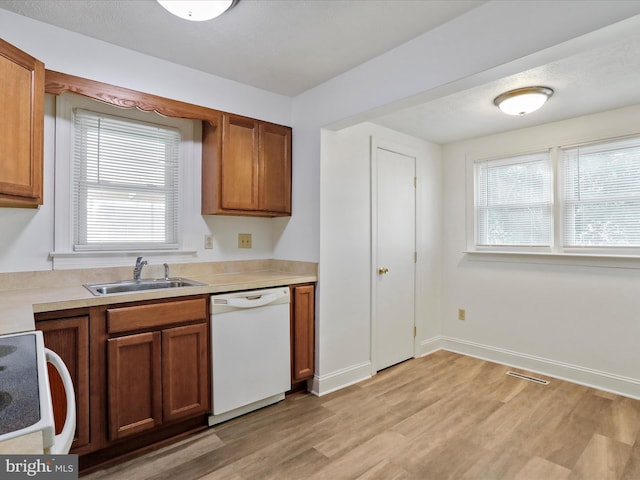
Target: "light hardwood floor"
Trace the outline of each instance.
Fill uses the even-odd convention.
[[[283,479],[488,480],[640,480],[640,401],[549,378],[550,384],[545,386],[505,375],[508,367],[440,350],[424,358],[413,359],[381,372],[371,379],[319,398],[306,393],[296,393],[275,405],[227,422],[177,443],[84,477],[91,480],[127,479],[214,480]]]

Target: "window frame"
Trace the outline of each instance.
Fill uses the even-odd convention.
[[[513,255],[523,258],[528,257],[533,263],[547,263],[546,258],[576,258],[579,263],[586,260],[588,265],[633,268],[639,268],[635,261],[630,264],[630,260],[640,260],[640,247],[612,246],[594,246],[584,247],[564,246],[564,210],[563,185],[564,180],[561,161],[561,150],[581,146],[612,142],[636,137],[640,139],[640,131],[636,129],[621,135],[612,135],[601,137],[580,138],[572,142],[558,142],[553,145],[545,144],[531,145],[527,148],[486,155],[476,153],[467,155],[465,160],[466,170],[466,198],[465,202],[466,220],[466,254],[478,254],[486,260],[502,261],[499,259]],[[476,221],[475,198],[476,191],[475,178],[475,164],[479,161],[520,156],[549,149],[550,155],[553,197],[552,211],[553,221],[553,242],[550,248],[538,247],[486,246],[476,244]]]
[[[55,268],[74,268],[101,265],[121,265],[124,258],[128,265],[131,257],[148,253],[169,255],[194,253],[181,250],[182,246],[180,219],[185,216],[184,188],[185,164],[193,155],[193,145],[196,135],[195,120],[166,117],[150,112],[146,112],[131,108],[123,108],[72,93],[66,92],[56,96],[55,135],[55,158],[54,249],[51,253]],[[173,247],[132,244],[130,248],[98,249],[74,249],[75,240],[73,202],[73,141],[74,135],[73,112],[76,108],[148,123],[154,123],[178,129],[181,133],[178,188],[177,243]]]
[[[559,244],[561,251],[569,253],[577,253],[634,256],[640,256],[640,244],[636,245],[568,245],[566,239],[567,225],[565,221],[567,216],[565,212],[568,203],[578,204],[582,202],[574,200],[573,202],[566,200],[565,189],[566,184],[565,167],[565,160],[563,157],[563,151],[585,147],[585,148],[597,146],[603,144],[609,144],[617,142],[623,143],[633,140],[640,146],[640,133],[636,134],[600,139],[591,141],[559,146],[558,149],[558,159],[557,166],[559,178],[558,186],[559,196],[558,221],[561,228],[560,232],[561,238]],[[593,201],[590,203],[601,203],[604,199],[599,202]],[[573,235],[575,235],[575,226]],[[609,152],[616,150],[612,149]]]
[[[489,158],[487,159],[476,159],[473,163],[473,193],[474,223],[473,242],[476,249],[494,249],[525,250],[532,249],[545,251],[552,249],[554,244],[554,170],[551,157],[551,153],[549,149],[543,149],[537,151]],[[528,204],[524,203],[520,204],[523,207],[537,205],[543,206],[548,205],[550,218],[549,231],[549,244],[540,245],[530,244],[502,244],[480,243],[480,210],[487,212],[493,208],[489,205],[483,206],[479,206],[477,200],[480,187],[481,171],[482,165],[493,163],[497,164],[502,163],[502,166],[530,163],[538,160],[520,161],[515,160],[527,157],[534,157],[537,156],[544,157],[547,169],[547,186],[549,198],[549,202],[532,202]]]
[[[146,130],[145,135],[149,135],[147,127],[151,127],[155,133],[159,127],[167,130],[161,137],[169,142],[163,144],[167,146],[177,147],[176,156],[167,160],[166,153],[163,157],[164,171],[162,177],[165,187],[156,186],[152,187],[120,181],[103,183],[99,176],[93,183],[88,177],[78,178],[76,167],[82,172],[88,173],[90,164],[86,156],[79,155],[74,145],[72,160],[74,171],[73,180],[74,202],[73,227],[74,235],[73,251],[102,251],[107,250],[130,251],[134,249],[153,250],[179,248],[180,217],[177,213],[180,205],[180,146],[183,142],[180,130],[157,122],[155,118],[148,118],[145,122],[122,115],[107,114],[81,108],[74,108],[74,139],[77,146],[78,116],[87,120],[80,120],[84,132],[88,132],[89,137],[98,130],[102,136],[102,126],[94,124],[94,118],[104,118],[106,122],[125,123],[130,130],[119,129],[119,133],[124,132],[129,140],[134,136],[139,136],[141,132],[134,130],[136,124],[142,126],[141,130]],[[147,195],[165,192],[165,210],[163,226],[166,233],[163,242],[143,241],[133,242],[89,243],[88,238],[90,221],[89,208],[89,193],[92,189],[98,192],[114,191],[114,189],[129,193]],[[103,157],[99,154],[101,167]],[[103,159],[108,162],[109,156]],[[107,126],[106,133],[110,132]],[[119,172],[122,167],[117,167]],[[83,151],[89,153],[88,149]]]

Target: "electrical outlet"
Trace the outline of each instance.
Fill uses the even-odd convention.
[[[464,309],[458,309],[458,319],[464,321],[466,318],[466,310]]]
[[[206,234],[204,237],[204,248],[207,249],[213,249],[213,235],[211,234]]]
[[[248,233],[242,233],[238,234],[238,248],[245,248],[249,249],[252,248],[252,234]]]

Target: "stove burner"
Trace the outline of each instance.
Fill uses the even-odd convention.
[[[21,430],[38,422],[40,418],[38,371],[36,343],[36,336],[32,334],[0,336],[0,436],[10,432]]]
[[[12,398],[12,397],[9,393],[4,391],[0,391],[0,412],[2,411],[11,404]]]

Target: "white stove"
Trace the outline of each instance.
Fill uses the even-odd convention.
[[[0,453],[5,442],[38,432],[42,433],[42,452],[49,454],[68,454],[75,430],[75,396],[71,379],[68,370],[58,355],[45,348],[42,333],[38,331],[0,336]],[[51,395],[47,370],[47,362],[52,363],[59,372],[64,384],[67,398],[67,416],[64,427],[59,435],[55,435],[55,428]]]

